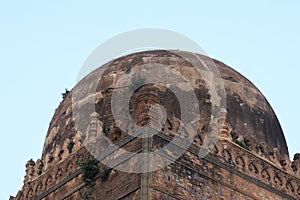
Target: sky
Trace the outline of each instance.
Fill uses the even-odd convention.
[[[300,69],[298,62],[300,55],[300,1],[255,0],[251,1],[205,1],[195,0],[180,1],[158,0],[146,1],[72,1],[68,0],[62,1],[2,1],[0,3],[0,89],[1,93],[0,104],[1,113],[0,117],[1,131],[0,199],[8,199],[10,195],[15,195],[22,186],[25,173],[25,164],[31,157],[35,160],[41,157],[43,145],[49,123],[55,111],[61,100],[61,94],[65,88],[71,89],[75,83],[81,66],[92,51],[99,45],[113,36],[131,30],[143,28],[155,28],[168,29],[183,34],[195,41],[205,50],[208,55],[225,63],[244,75],[256,85],[267,98],[277,115],[282,126],[288,144],[291,160],[296,152],[300,152],[298,120],[300,109],[298,104],[300,97],[299,89],[300,81],[298,77]]]

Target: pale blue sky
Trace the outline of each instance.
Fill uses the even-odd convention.
[[[283,127],[288,144],[291,157],[300,150],[298,121],[300,110],[298,102],[300,98],[299,89],[300,81],[298,77],[299,68],[298,59],[300,55],[300,1],[278,1],[274,0],[252,1],[198,1],[151,1],[51,1],[45,2],[29,0],[25,1],[0,1],[0,55],[1,77],[0,81],[1,97],[1,136],[0,199],[8,199],[9,194],[15,195],[22,185],[25,172],[25,164],[31,157],[35,160],[41,156],[44,140],[48,126],[55,109],[61,100],[61,93],[64,89],[73,87],[80,68],[84,61],[94,48],[114,35],[135,29],[148,27],[169,29],[188,36],[202,46],[208,55],[224,62],[243,74],[255,84],[265,95],[273,107]]]

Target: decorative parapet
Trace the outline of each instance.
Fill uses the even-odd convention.
[[[277,147],[274,148],[270,151],[268,151],[269,148],[265,142],[258,144],[256,139],[250,136],[250,137],[245,138],[241,135],[234,132],[227,120],[227,114],[226,110],[223,110],[218,113],[218,118],[217,116],[218,123],[223,123],[219,131],[219,140],[224,141],[229,141],[221,143],[225,144],[229,142],[243,149],[257,157],[257,158],[265,160],[278,168],[283,171],[300,179],[300,154],[295,154],[294,161],[290,160],[288,155],[282,155]],[[221,156],[227,156],[228,152]],[[236,152],[231,152],[234,153]]]
[[[291,161],[289,159],[287,155],[280,156],[280,158],[276,158],[272,161],[266,157],[260,156],[256,154],[252,151],[247,150],[243,148],[239,145],[233,142],[224,139],[221,143],[223,145],[216,145],[216,154],[222,162],[227,163],[233,168],[235,168],[244,173],[272,187],[289,195],[293,196],[298,200],[300,197],[300,183],[299,170],[295,173],[296,169],[295,165],[291,165]],[[294,163],[299,163],[299,160],[294,160],[293,164]],[[275,163],[282,163],[279,165]],[[276,149],[273,150],[277,153]]]
[[[246,175],[252,179],[264,184],[267,187],[274,188],[281,193],[290,195],[296,199],[300,199],[300,154],[295,155],[292,163],[287,155],[281,155],[278,149],[274,148],[272,152],[267,153],[267,147],[263,144],[257,145],[252,141],[245,139],[245,143],[252,149],[247,149],[234,142],[232,137],[230,124],[226,123],[221,130],[220,140],[214,147],[213,157],[215,157],[221,162],[238,171],[242,174]],[[37,160],[35,163],[33,160],[29,160],[26,165],[26,174],[22,190],[18,192],[16,197],[11,197],[10,200],[18,200],[31,199],[66,179],[70,175],[80,168],[75,161],[89,154],[85,148],[81,147],[78,151],[65,155],[65,159],[61,159],[56,165],[49,168],[45,171],[42,171],[44,164],[42,160]],[[95,114],[91,116],[92,120],[98,118]],[[55,159],[60,158],[59,151],[57,151],[58,153],[55,157]],[[174,118],[173,121],[172,126],[176,125]],[[196,144],[191,146],[196,149],[197,148]],[[234,135],[233,137],[240,138],[238,135]],[[70,142],[70,140],[66,140],[66,144]],[[65,150],[65,145],[61,148]],[[95,130],[101,127],[97,126]]]
[[[24,178],[24,184],[33,179],[35,172],[35,162],[31,159],[30,159],[25,166],[26,168],[26,174]]]
[[[38,163],[40,163],[39,159],[35,164],[31,159],[26,165],[28,168],[26,176],[27,178],[25,178],[23,188],[17,193],[16,197],[10,197],[10,200],[23,200],[34,199],[38,195],[52,187],[60,182],[66,178],[77,170],[79,170],[79,166],[76,163],[77,160],[82,158],[88,155],[88,151],[84,147],[75,152],[70,154],[67,158],[58,163],[54,166],[51,167],[44,172],[40,175],[34,178],[31,170],[35,167],[39,167]],[[32,179],[28,180],[29,176]]]

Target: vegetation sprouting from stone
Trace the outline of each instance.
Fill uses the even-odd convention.
[[[70,92],[67,88],[65,88],[65,92],[61,93],[62,97],[62,99],[65,99],[66,97]]]
[[[109,88],[104,88],[102,91],[102,93],[106,94],[109,93]]]
[[[106,125],[103,125],[103,133],[107,136],[108,135],[110,131],[110,127]]]
[[[111,168],[109,168],[105,166],[103,166],[100,170],[99,176],[103,182],[104,181],[105,181],[110,173],[111,172]]]
[[[111,170],[111,169],[105,166],[99,166],[97,160],[96,160],[92,158],[89,158],[83,161],[77,161],[77,163],[81,168],[83,180],[87,185],[94,185],[96,179],[100,177],[102,181],[105,181],[107,178]]]
[[[39,169],[37,173],[39,175],[43,174],[42,173],[42,169]]]
[[[251,150],[250,147],[245,144],[244,140],[241,141],[237,139],[233,138],[233,142],[237,144],[245,149],[250,151]]]
[[[131,66],[127,67],[124,71],[127,75],[128,74],[131,72],[131,67],[129,67]]]
[[[78,162],[78,163],[81,168],[83,180],[86,184],[91,185],[93,185],[96,177],[98,174],[100,170],[98,165],[95,159],[93,159],[89,158],[84,161]]]

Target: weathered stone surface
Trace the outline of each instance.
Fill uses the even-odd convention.
[[[174,52],[161,50],[159,51],[151,51],[138,53],[119,58],[106,64],[109,68],[103,73],[102,77],[98,77],[100,69],[95,71],[82,80],[77,88],[78,94],[73,94],[73,91],[70,92],[56,110],[53,118],[50,123],[49,130],[46,137],[44,147],[42,158],[45,163],[45,169],[50,161],[46,161],[47,154],[53,154],[54,146],[63,146],[64,140],[74,138],[78,132],[83,132],[86,130],[78,130],[75,126],[74,120],[72,117],[72,95],[76,97],[79,108],[93,111],[95,102],[96,110],[102,117],[101,121],[107,117],[112,117],[110,105],[110,96],[115,84],[116,80],[120,78],[124,72],[124,69],[129,66],[133,68],[146,63],[159,63],[165,65],[174,67],[179,70],[189,78],[198,98],[201,111],[201,122],[198,128],[206,130],[210,121],[211,104],[207,84],[201,77],[199,73],[195,73],[190,63],[188,63]],[[240,74],[224,64],[216,60],[213,60],[220,72],[225,85],[227,103],[228,121],[233,131],[238,133],[245,138],[249,138],[256,139],[257,143],[266,143],[264,155],[267,155],[275,146],[281,154],[288,154],[288,150],[283,133],[277,118],[268,102],[258,89],[248,80]],[[177,102],[169,91],[159,93],[163,105],[169,111],[168,115],[174,114],[176,116],[180,115],[180,111],[173,108],[179,108],[179,106],[175,106],[169,101]],[[90,88],[90,79],[95,80],[100,80],[97,87],[97,94],[93,95],[89,94],[84,88]],[[210,59],[204,56],[200,56],[209,65],[211,64]],[[87,112],[87,116],[76,116],[89,119],[91,113]],[[108,119],[109,126],[112,125],[112,121]],[[158,88],[152,88],[156,91],[163,90]],[[82,126],[87,128],[87,123]]]
[[[23,188],[10,200],[41,199],[45,200],[56,199],[139,199],[146,196],[152,199],[300,199],[300,157],[297,153],[291,163],[288,154],[288,150],[281,127],[270,105],[258,89],[244,77],[223,63],[213,60],[219,70],[225,86],[227,102],[227,109],[220,111],[217,115],[218,120],[224,121],[224,125],[216,127],[219,140],[216,144],[212,144],[211,153],[204,158],[199,158],[199,148],[203,143],[210,123],[212,106],[206,80],[198,74],[189,63],[173,51],[156,50],[132,54],[114,60],[106,64],[107,68],[99,78],[101,67],[85,77],[64,99],[56,110],[48,130],[41,159],[36,161],[30,160],[26,165],[26,174]],[[100,141],[97,136],[104,133],[113,144],[121,144],[126,141],[121,147],[130,152],[141,152],[144,144],[142,138],[128,139],[132,128],[131,124],[127,124],[126,131],[120,130],[119,125],[124,121],[114,121],[111,109],[111,96],[117,82],[129,67],[135,68],[148,63],[159,63],[178,70],[189,80],[196,94],[201,113],[201,117],[197,134],[190,148],[177,160],[168,166],[148,174],[150,178],[148,182],[144,180],[147,174],[127,173],[116,170],[111,170],[106,180],[96,179],[93,187],[88,186],[82,179],[83,174],[77,162],[91,156],[84,146],[86,139],[102,147],[94,152],[107,150],[105,141]],[[166,124],[154,124],[162,130],[151,139],[150,148],[155,152],[171,141],[174,135],[178,133],[181,115],[180,104],[171,90],[163,86],[153,84],[149,84],[136,91],[131,98],[129,103],[130,113],[136,123],[142,125],[151,123],[149,112],[162,113],[157,104],[162,105],[165,110],[166,118]],[[208,65],[212,64],[210,58],[198,55]],[[184,83],[178,87],[182,90],[189,90]],[[96,88],[96,93],[90,93],[86,88]],[[136,163],[134,158],[127,158],[132,160],[132,166]],[[194,54],[186,52],[180,52],[190,56]],[[76,101],[72,108],[72,96]],[[184,108],[193,113],[193,108]],[[162,118],[158,117],[156,121],[161,122]],[[74,112],[82,109],[86,112]],[[173,152],[167,152],[171,158]],[[107,157],[115,157],[114,153]],[[98,165],[103,166],[99,161]]]

